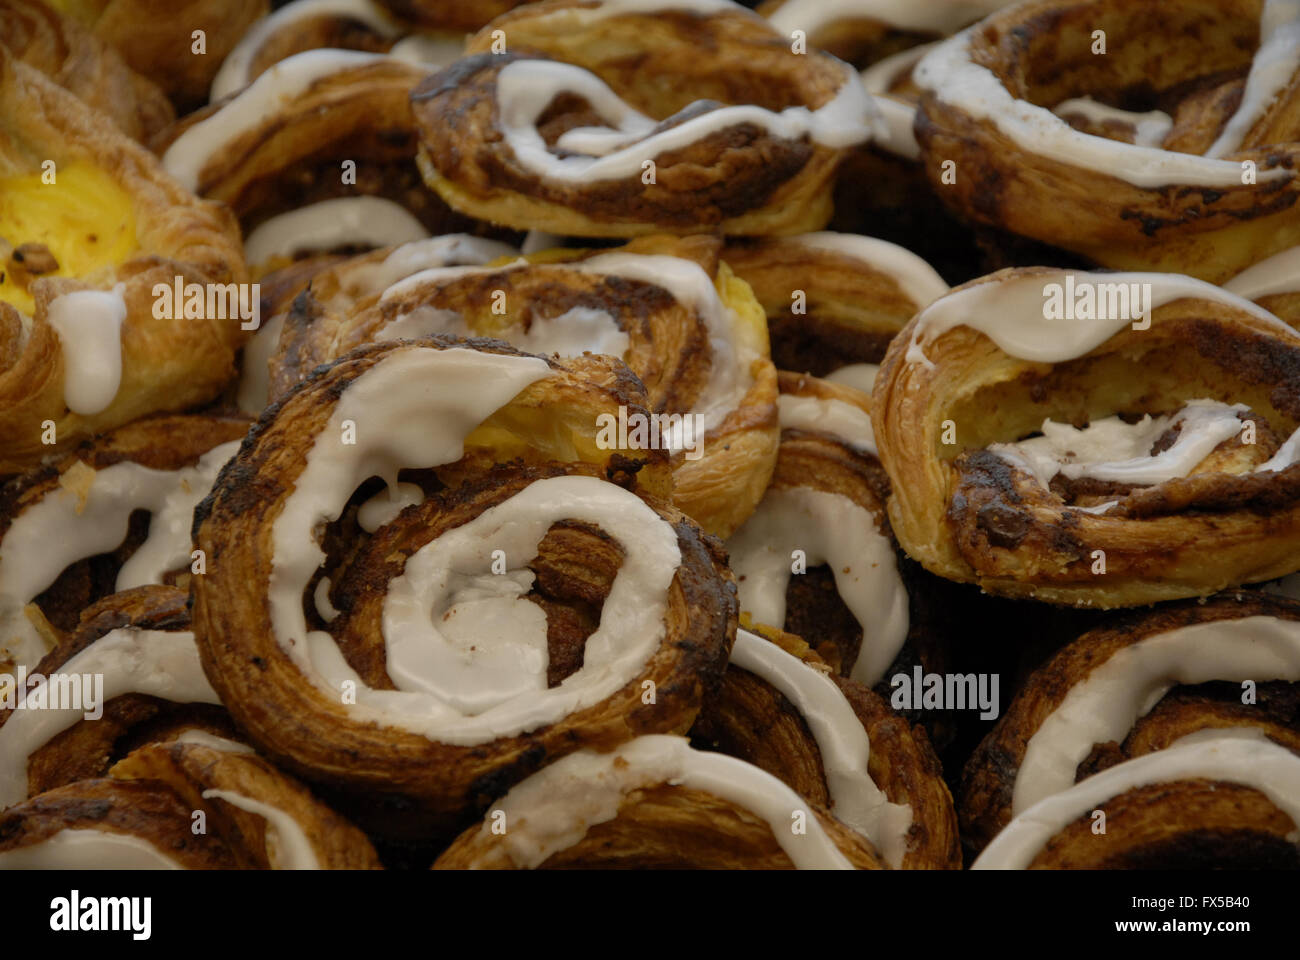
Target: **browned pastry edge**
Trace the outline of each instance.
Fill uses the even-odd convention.
[[[0,854],[45,841],[62,830],[97,830],[134,836],[150,842],[163,853],[189,869],[231,869],[246,865],[232,848],[213,832],[195,835],[192,831],[192,810],[173,790],[157,782],[98,779],[81,781],[56,788],[0,812]]]
[[[455,747],[392,728],[357,722],[339,700],[307,682],[274,638],[263,589],[271,570],[270,530],[291,489],[291,478],[347,385],[388,354],[409,349],[471,348],[510,355],[518,352],[497,341],[431,340],[364,347],[321,370],[268,410],[195,514],[195,541],[209,555],[209,574],[194,581],[194,628],[206,673],[248,737],[278,761],[305,778],[350,793],[366,790],[366,824],[378,834],[413,836],[453,824],[550,759],[586,745],[611,746],[643,733],[686,729],[712,673],[721,670],[736,626],[734,589],[719,545],[665,504],[653,505],[676,529],[684,560],[670,591],[667,636],[678,639],[662,644],[638,677],[603,702],[529,734],[497,740],[481,747]],[[601,388],[569,371],[606,358],[589,358],[564,366],[548,361],[557,374],[521,392],[503,413],[507,420],[521,409],[544,407],[550,416],[569,405],[590,411],[621,399],[636,409],[635,397]],[[655,679],[659,701],[680,704],[680,711],[642,703],[642,678]],[[498,447],[490,452],[494,461],[516,456]],[[626,457],[606,455],[607,471]],[[586,430],[593,430],[592,417],[582,417]]]
[[[1288,97],[1283,97],[1253,126],[1230,161],[1252,160],[1260,170],[1256,183],[1230,186],[1179,184],[1144,189],[1107,173],[1065,163],[1020,147],[994,126],[944,102],[942,91],[923,95],[915,126],[926,170],[938,196],[966,218],[1070,249],[1110,268],[1184,273],[1218,283],[1300,240],[1300,178],[1267,179],[1264,171],[1295,168],[1300,152]],[[1175,4],[1145,0],[1035,0],[1005,9],[984,20],[972,33],[972,60],[990,69],[1017,100],[1049,105],[1086,92],[1108,99],[1136,96],[1147,105],[1186,93],[1194,78],[1206,83],[1245,73],[1258,40],[1260,3],[1188,0]],[[1105,57],[1090,54],[1091,36],[1101,29],[1112,43]],[[957,163],[956,183],[944,183],[944,160]],[[1176,117],[1176,104],[1164,104]]]
[[[155,470],[175,470],[194,465],[202,455],[220,444],[242,438],[251,422],[240,414],[182,415],[146,417],[82,443],[64,457],[0,484],[0,538],[4,537],[13,521],[26,509],[62,487],[77,493],[85,491],[94,476],[89,471],[106,469],[118,463],[131,462]],[[146,536],[147,516],[140,510],[138,522],[132,519],[124,542],[117,550],[74,562],[34,601],[54,628],[65,632],[74,630],[85,608],[113,593],[117,573]]]
[[[853,680],[833,677],[867,733],[872,746],[867,770],[890,802],[912,806],[912,820],[903,869],[955,869],[961,866],[961,852],[952,797],[943,779],[942,769],[923,727],[913,726],[893,712],[877,694]],[[817,742],[796,707],[780,691],[750,672],[731,666],[725,671],[719,692],[707,700],[690,734],[710,747],[753,764],[774,775],[818,806],[830,807],[830,797]],[[818,670],[830,668],[801,637],[759,626],[753,631]]]
[[[300,826],[322,869],[382,869],[379,859],[365,834],[313,796],[304,786],[255,755],[225,751],[197,743],[155,742],[136,750],[114,766],[110,774],[114,779],[166,784],[189,807],[207,812],[207,827],[252,867],[263,869],[288,866],[277,859],[269,822],[259,814],[247,811],[221,797],[205,797],[207,790],[224,790],[275,808],[292,818]]]
[[[540,869],[791,869],[794,865],[773,836],[770,824],[731,802],[700,790],[660,784],[629,793],[615,818],[590,827],[580,841],[543,861]],[[493,857],[496,837],[484,835],[477,824],[461,835],[435,862],[432,869],[500,868],[508,865]],[[836,846],[858,869],[885,869],[868,840],[834,819],[824,808],[810,802],[809,807]]]
[[[50,78],[76,95],[92,107],[109,115],[123,132],[134,139],[144,142],[175,120],[175,112],[163,92],[149,80],[129,68],[117,51],[73,19],[36,0],[3,0],[0,4],[0,43],[25,62],[47,74]]]
[[[963,773],[958,809],[963,829],[963,840],[975,850],[984,847],[1011,819],[1012,790],[1030,738],[1077,684],[1117,652],[1148,637],[1196,624],[1258,616],[1300,621],[1300,604],[1261,592],[1242,591],[1197,602],[1182,602],[1120,617],[1114,623],[1089,631],[1061,650],[1027,679],[999,721],[972,754]],[[1219,711],[1204,711],[1194,718],[1181,711],[1165,715],[1157,710],[1147,715],[1130,734],[1124,745],[1098,745],[1104,753],[1120,752],[1119,760],[1139,755],[1193,730],[1224,726]],[[1261,723],[1267,732],[1272,723],[1262,707],[1254,717],[1237,716],[1234,725]],[[1081,772],[1091,772],[1103,765],[1095,753],[1080,764]]]
[[[1106,832],[1094,833],[1092,815],[1084,815],[1051,838],[1029,864],[1029,869],[1180,869],[1184,870],[1263,869],[1300,869],[1300,852],[1294,842],[1295,824],[1261,792],[1239,784],[1200,778],[1141,786],[1105,802]]]
[[[805,247],[797,236],[744,242],[730,241],[722,254],[727,263],[752,289],[767,315],[774,362],[779,369],[823,376],[848,363],[880,363],[890,341],[922,305],[913,302],[890,275],[843,254]],[[793,292],[804,291],[806,313],[794,314]]]

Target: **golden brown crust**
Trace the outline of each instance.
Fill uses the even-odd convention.
[[[1265,171],[1293,169],[1300,154],[1300,129],[1293,116],[1292,93],[1280,97],[1226,159],[1253,162],[1258,168],[1257,182],[1230,186],[1186,183],[1144,189],[1115,175],[1056,160],[1022,147],[992,125],[946,102],[942,90],[924,95],[915,127],[928,175],[939,196],[968,219],[1073,250],[1106,267],[1184,273],[1218,283],[1300,240],[1300,180],[1292,175],[1270,180]],[[1224,96],[1181,106],[1189,94],[1246,74],[1259,40],[1261,0],[1178,0],[1034,0],[990,16],[972,32],[972,59],[991,70],[1016,100],[1050,106],[1086,93],[1110,103],[1140,89],[1145,102],[1161,104],[1176,120],[1167,149],[1206,149],[1205,129],[1217,131],[1228,115]],[[1110,45],[1104,57],[1091,50],[1097,30],[1103,31]],[[944,161],[956,162],[956,182],[944,182]],[[1186,115],[1196,106],[1211,113],[1198,124]],[[1201,126],[1199,142],[1189,139],[1189,128]]]
[[[246,232],[272,216],[337,196],[380,196],[401,205],[437,235],[472,228],[474,222],[455,214],[425,189],[412,163],[417,142],[407,96],[426,71],[420,67],[388,59],[355,66],[345,66],[313,81],[304,90],[279,99],[277,106],[205,159],[197,174],[197,194],[230,205]],[[152,146],[163,157],[178,138],[199,123],[227,124],[222,112],[229,99],[183,118],[153,141]],[[352,183],[345,182],[343,162],[352,161]]]
[[[121,462],[132,462],[151,469],[171,471],[194,465],[204,453],[223,443],[239,439],[248,430],[249,420],[241,416],[178,415],[143,418],[80,445],[74,452],[40,468],[11,479],[0,488],[0,539],[5,535],[13,522],[25,511],[64,487],[77,491],[93,477],[90,471],[105,469]],[[84,615],[96,609],[93,605],[114,593],[117,574],[147,535],[148,518],[130,522],[123,543],[114,551],[74,562],[34,602],[56,631],[74,632]],[[188,567],[176,575],[175,582],[183,587],[189,575]]]
[[[1294,843],[1295,823],[1261,792],[1239,784],[1203,779],[1193,779],[1138,787],[1106,802],[1107,830],[1101,834],[1094,832],[1092,815],[1084,815],[1053,837],[1029,864],[1029,869],[1300,869],[1300,856]]]
[[[266,584],[271,571],[271,530],[319,430],[347,385],[389,353],[415,349],[466,347],[511,355],[516,352],[496,341],[430,340],[362,348],[319,372],[269,410],[195,515],[195,542],[213,558],[207,575],[194,583],[194,627],[206,672],[244,731],[271,755],[308,779],[364,796],[374,829],[392,835],[456,822],[546,761],[586,745],[611,746],[638,734],[688,728],[704,689],[721,668],[735,630],[734,590],[719,547],[670,506],[646,496],[649,504],[675,528],[684,559],[669,594],[665,639],[640,676],[609,698],[542,729],[475,747],[455,746],[354,718],[342,701],[307,682],[270,629]],[[511,481],[494,473],[485,485],[482,465],[528,456],[539,466],[558,455],[589,462],[565,468],[618,478],[642,491],[662,489],[663,460],[635,465],[622,451],[601,451],[594,443],[595,411],[635,402],[634,396],[600,388],[573,370],[608,359],[592,358],[554,367],[556,374],[527,388],[466,440],[467,465],[437,472],[450,484],[468,483],[424,502],[381,530],[356,562],[359,581],[334,594],[352,611],[339,630],[358,620],[353,639],[362,644],[368,635],[365,620],[395,571],[389,553],[466,521]],[[658,704],[643,705],[641,680],[656,681]],[[603,554],[593,551],[589,562],[599,563]]]
[[[1012,818],[1012,791],[1030,739],[1070,692],[1115,654],[1150,637],[1192,625],[1261,615],[1300,622],[1300,604],[1262,593],[1245,591],[1200,602],[1169,605],[1084,633],[1031,675],[997,724],[970,757],[963,775],[959,808],[965,841],[974,849],[983,848]],[[1300,731],[1294,727],[1295,718],[1269,708],[1268,701],[1238,711],[1231,703],[1202,695],[1184,699],[1175,692],[1167,696],[1160,705],[1145,713],[1121,743],[1097,744],[1079,766],[1079,779],[1122,761],[1165,747],[1183,735],[1218,727],[1257,727],[1275,741],[1300,750]],[[1107,817],[1113,816],[1108,802]]]
[[[656,232],[779,235],[818,229],[831,217],[829,183],[842,153],[802,139],[783,141],[754,124],[738,124],[656,157],[652,183],[643,175],[573,185],[540,175],[523,165],[497,130],[497,75],[508,64],[525,59],[555,59],[592,71],[635,108],[660,121],[660,130],[709,109],[707,102],[752,103],[777,111],[796,104],[816,109],[830,100],[844,81],[843,65],[821,54],[795,55],[761,20],[741,11],[705,15],[677,10],[614,14],[594,19],[583,18],[588,0],[519,7],[469,40],[468,57],[418,86],[411,97],[421,134],[420,166],[427,183],[455,208],[493,222],[578,236],[633,236]],[[540,126],[549,143],[568,129],[592,122],[591,107],[579,96],[561,96],[547,111]],[[509,52],[494,51],[492,30],[504,30],[509,38]],[[689,82],[667,85],[655,79],[666,75],[687,76]],[[714,52],[708,59],[697,56],[701,42]]]
[[[234,869],[244,865],[236,852],[217,833],[193,834],[192,810],[176,793],[159,783],[96,779],[76,782],[48,791],[0,813],[0,854],[43,842],[63,830],[97,830],[138,837],[153,844],[161,852],[187,869]]]
[[[15,358],[0,376],[0,474],[27,469],[49,454],[69,450],[88,435],[161,410],[180,410],[211,400],[234,374],[234,352],[245,337],[238,319],[155,317],[154,284],[243,282],[245,275],[238,229],[227,210],[195,199],[161,169],[154,157],[77,98],[0,49],[0,126],[7,136],[0,143],[0,177],[40,175],[43,161],[52,159],[61,178],[82,164],[107,174],[128,198],[135,224],[135,249],[126,261],[84,278],[40,277],[29,283],[36,305],[29,336],[22,342],[20,329],[1,330],[11,342],[0,353]],[[121,282],[127,311],[121,334],[122,374],[116,397],[104,411],[86,416],[69,412],[63,400],[64,356],[59,337],[46,318],[50,303],[60,294],[87,287],[108,289]],[[55,422],[56,444],[42,443],[47,418]]]
[[[244,809],[224,796],[207,796],[208,791],[219,790],[274,808],[297,822],[320,869],[383,869],[370,842],[362,832],[313,796],[305,787],[256,755],[227,751],[196,743],[152,743],[133,752],[114,766],[110,774],[114,779],[167,785],[190,808],[207,813],[207,830],[221,837],[245,866],[260,869],[303,868],[289,857],[288,841],[271,829],[272,824],[261,815]]]
[[[809,373],[820,378],[849,363],[880,363],[890,340],[923,305],[910,298],[893,276],[846,255],[809,246],[798,237],[729,243],[722,254],[729,266],[752,287],[767,316],[774,360],[779,369]],[[796,291],[805,294],[796,313]]]
[[[579,842],[548,857],[540,869],[793,869],[793,863],[776,842],[770,824],[737,805],[700,790],[662,784],[633,792],[626,798],[615,818],[590,827]],[[474,826],[461,835],[435,862],[433,869],[508,868],[511,863],[499,852],[499,838]],[[809,807],[841,852],[859,869],[886,869],[869,842],[816,805]]]
[[[270,0],[108,0],[92,26],[96,35],[116,47],[130,66],[165,90],[182,113],[205,103],[212,80],[224,59],[254,22],[269,12]],[[204,53],[196,52],[195,31],[203,31]]]
[[[942,776],[942,768],[923,729],[896,716],[879,696],[856,681],[835,677],[836,682],[869,736],[872,747],[867,770],[890,802],[911,806],[912,820],[903,869],[955,869],[961,866],[961,852],[952,798]],[[707,699],[691,735],[725,753],[758,766],[819,806],[830,807],[830,797],[819,747],[803,716],[780,691],[754,674],[732,665],[728,667],[717,695]],[[760,634],[816,669],[830,670],[828,665],[797,636],[764,628]]]
[[[1300,368],[1300,338],[1233,305],[1186,297],[1152,311],[1149,329],[1124,329],[1078,359],[1052,365],[1018,360],[972,327],[957,325],[924,344],[924,353],[934,366],[906,359],[915,320],[894,340],[875,384],[872,420],[882,461],[894,484],[888,509],[894,532],[907,553],[935,574],[977,584],[989,592],[1083,606],[1118,607],[1207,594],[1232,586],[1279,577],[1300,567],[1300,468],[1241,475],[1214,471],[1251,469],[1267,458],[1265,442],[1248,447],[1249,466],[1215,454],[1200,472],[1150,487],[1105,492],[1120,503],[1106,515],[1085,514],[985,448],[992,442],[1013,441],[1037,431],[1045,418],[1081,424],[1116,413],[1171,413],[1195,397],[1247,404],[1252,417],[1285,438],[1300,424],[1300,397],[1294,372]],[[997,284],[1048,272],[1031,268],[1001,272],[976,282]],[[945,421],[952,423],[956,442],[944,444]],[[1103,550],[1105,575],[1092,572]]]
[[[522,4],[532,3],[537,0],[376,0],[380,5],[400,17],[428,28],[471,31],[483,27],[493,19]]]
[[[134,139],[145,142],[174,120],[174,110],[162,91],[149,80],[129,68],[118,52],[75,20],[59,13],[37,0],[3,0],[0,4],[0,43],[24,62],[40,70],[94,108],[109,115],[123,132]]]
[[[27,761],[28,795],[33,796],[72,782],[106,776],[113,763],[143,743],[173,739],[186,729],[196,729],[229,738],[236,734],[223,708],[208,704],[179,704],[140,694],[127,694],[102,702],[102,718],[78,721],[33,751]],[[188,593],[168,586],[146,586],[114,594],[87,607],[77,628],[33,669],[45,677],[58,670],[72,657],[110,631],[125,627],[143,630],[181,631],[189,627]],[[0,710],[0,729],[14,711]]]

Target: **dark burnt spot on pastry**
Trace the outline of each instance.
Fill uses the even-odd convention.
[[[1029,532],[1031,522],[1024,511],[996,500],[978,508],[976,515],[976,525],[984,534],[990,545],[1013,550],[1019,547]]]

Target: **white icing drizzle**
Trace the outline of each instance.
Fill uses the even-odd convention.
[[[1239,150],[1245,136],[1263,116],[1291,81],[1300,65],[1300,0],[1266,0],[1261,16],[1260,45],[1256,51],[1239,106],[1216,140],[1204,154],[1208,157],[1219,158]]]
[[[786,591],[792,572],[792,550],[803,550],[808,568],[827,564],[834,575],[837,591],[864,631],[862,646],[850,676],[869,686],[881,678],[905,642],[909,624],[908,595],[899,575],[894,550],[873,513],[841,495],[804,487],[769,490],[755,512],[726,544],[737,579],[741,610],[749,612],[756,622],[782,628],[786,618]]]
[[[362,23],[382,36],[395,38],[405,32],[404,28],[387,14],[385,10],[371,0],[295,0],[254,24],[225,59],[215,77],[210,90],[210,101],[214,102],[243,88],[253,79],[250,75],[253,61],[266,42],[275,34],[288,29],[297,29],[303,21],[321,18],[344,18]]]
[[[473,350],[412,348],[387,355],[347,387],[309,452],[305,466],[272,529],[273,561],[268,600],[276,640],[303,674],[333,695],[347,679],[357,684],[356,714],[446,743],[473,744],[534,729],[603,699],[634,678],[662,639],[667,590],[681,561],[673,528],[634,494],[594,478],[571,476],[542,480],[426,545],[408,559],[403,574],[390,582],[382,617],[389,673],[398,690],[372,690],[351,670],[328,633],[307,633],[301,596],[324,556],[312,534],[322,524],[336,519],[357,485],[375,474],[393,482],[398,469],[438,466],[461,458],[466,434],[525,387],[551,374],[542,359],[481,353]],[[584,667],[555,688],[546,688],[545,619],[539,608],[519,596],[520,575],[552,523],[563,518],[595,523],[629,550],[603,607],[601,624],[586,642]],[[491,552],[500,549],[518,573],[510,578],[490,574]],[[473,642],[443,621],[463,619],[480,632]],[[356,422],[356,444],[339,443],[342,421]],[[520,602],[536,608],[540,619],[520,624]],[[483,617],[460,618],[462,601]]]
[[[77,491],[61,485],[24,509],[14,520],[0,542],[0,641],[17,665],[33,666],[45,653],[44,645],[22,609],[53,583],[66,567],[76,561],[116,549],[125,538],[131,513],[139,508],[152,513],[148,538],[118,573],[117,590],[158,582],[167,571],[190,564],[190,516],[195,505],[207,495],[221,466],[237,449],[238,441],[209,450],[195,466],[173,471],[156,470],[125,461],[94,472],[82,506]]]
[[[465,37],[458,34],[419,33],[405,37],[397,42],[388,52],[388,57],[437,71],[452,64],[465,54]]]
[[[1053,112],[1066,120],[1072,115],[1078,115],[1095,125],[1110,121],[1116,121],[1132,126],[1135,145],[1159,148],[1173,126],[1173,118],[1168,114],[1159,110],[1140,112],[1129,111],[1098,102],[1089,96],[1064,100],[1053,108]]]
[[[525,256],[549,249],[564,247],[564,237],[537,230],[529,230],[521,245],[519,252]]]
[[[360,527],[367,533],[373,533],[391,521],[408,506],[417,505],[425,500],[423,489],[417,483],[399,482],[394,487],[390,486],[361,505],[358,511],[357,520]],[[328,590],[328,579],[322,580]]]
[[[404,244],[391,251],[382,261],[361,263],[349,268],[340,280],[348,293],[355,297],[382,293],[405,279],[424,271],[436,268],[466,265],[478,266],[506,257],[517,256],[518,251],[508,244],[465,234],[449,234]]]
[[[47,319],[58,335],[64,357],[64,401],[73,413],[89,416],[102,412],[112,403],[120,387],[122,371],[122,326],[127,316],[127,307],[123,297],[124,285],[119,283],[110,291],[76,291],[59,296],[49,304]]]
[[[591,827],[614,819],[630,793],[663,783],[709,793],[744,809],[766,821],[781,848],[799,869],[852,869],[852,865],[834,844],[804,799],[777,778],[752,765],[726,755],[693,750],[686,739],[677,736],[653,735],[639,737],[607,754],[584,750],[563,757],[512,788],[492,809],[504,813],[508,827],[504,836],[492,835],[492,816],[486,820],[480,832],[515,868],[537,868],[550,857],[579,843]],[[791,828],[796,810],[805,813],[806,834],[795,835]]]
[[[198,729],[187,729],[176,738],[175,742],[183,744],[192,744],[228,753],[251,755],[255,755],[255,750],[247,744],[211,734],[206,731]]]
[[[1222,285],[1225,290],[1247,299],[1257,301],[1265,297],[1288,293],[1300,292],[1300,245],[1282,251],[1250,267]]]
[[[788,0],[767,18],[774,28],[787,36],[798,28],[812,39],[819,30],[838,22],[857,19],[877,21],[898,30],[947,34],[983,18],[1015,0],[886,0]]]
[[[828,789],[832,814],[871,840],[892,868],[901,868],[907,848],[912,816],[910,805],[891,803],[871,778],[868,768],[871,746],[867,731],[834,681],[772,643],[744,630],[738,629],[730,663],[756,675],[785,695],[804,719],[817,744]]]
[[[866,363],[844,365],[822,378],[829,382],[851,387],[869,395],[873,392],[875,381],[879,371],[879,365]]]
[[[179,703],[221,703],[202,670],[192,633],[120,628],[107,633],[70,658],[59,668],[58,673],[103,675],[102,704],[122,695],[133,693],[153,696]],[[16,709],[0,729],[0,809],[27,798],[27,760],[34,751],[85,717],[85,709]]]
[[[245,240],[245,258],[249,264],[261,264],[276,255],[291,256],[300,252],[325,251],[343,246],[393,246],[426,238],[430,236],[418,219],[400,205],[383,197],[369,196],[350,196],[330,199],[302,207],[269,219],[254,229]]]
[[[561,314],[549,317],[537,315],[536,309],[527,329],[517,324],[493,332],[492,336],[507,341],[524,352],[565,357],[581,356],[585,352],[610,355],[622,359],[631,345],[628,334],[620,328],[613,316],[604,310],[578,306]],[[377,342],[398,339],[417,339],[438,333],[464,338],[482,336],[456,311],[426,307],[418,307],[381,327],[373,337]]]
[[[185,566],[191,560],[191,543],[190,536],[194,510],[210,491],[221,469],[238,451],[241,441],[236,440],[221,444],[201,456],[195,467],[175,471],[175,483],[162,500],[151,505],[152,514],[147,538],[121,568],[116,581],[116,590],[120,591],[144,585],[161,583],[166,572]]]
[[[331,587],[331,581],[329,577],[323,577],[317,584],[313,597],[314,602],[317,613],[325,623],[332,623],[336,619],[340,612],[334,607],[329,598],[329,591]]]
[[[90,828],[86,829],[63,829],[42,841],[0,853],[0,870],[131,870],[184,869],[181,865],[143,837]]]
[[[244,347],[241,362],[241,376],[237,396],[237,404],[240,411],[258,417],[269,403],[269,362],[277,347],[288,313],[278,313],[269,320],[262,323],[257,331]]]
[[[777,398],[781,429],[797,429],[827,434],[859,453],[877,456],[874,434],[869,415],[859,407],[836,398],[824,398],[783,393]]]
[[[882,118],[883,129],[873,139],[873,144],[905,159],[914,160],[921,160],[921,149],[914,132],[914,124],[916,113],[916,106],[891,97],[880,95],[872,95],[873,101]]]
[[[1075,781],[1076,769],[1095,743],[1122,741],[1140,717],[1149,712],[1174,685],[1222,681],[1300,680],[1300,622],[1254,615],[1243,619],[1200,623],[1148,637],[1120,649],[1077,682],[1029,740],[1015,781],[1012,810],[1018,814],[1045,798],[1068,789]]]
[[[1082,428],[1045,419],[1041,436],[1019,442],[990,444],[987,449],[1032,475],[1043,489],[1048,489],[1051,479],[1059,474],[1071,479],[1087,478],[1128,484],[1151,485],[1186,476],[1221,443],[1239,434],[1243,423],[1237,414],[1249,411],[1245,404],[1230,405],[1207,399],[1191,400],[1173,416],[1145,417],[1132,425],[1115,416],[1096,420]],[[1160,453],[1151,453],[1154,444],[1168,428],[1182,425],[1173,443]]]
[[[990,337],[1005,354],[1032,362],[1058,363],[1080,358],[1138,319],[1136,315],[1092,319],[1050,319],[1045,317],[1046,288],[1052,284],[1090,285],[1101,291],[1108,285],[1140,285],[1151,292],[1146,305],[1149,311],[1184,298],[1204,299],[1242,310],[1292,338],[1296,332],[1274,315],[1250,301],[1205,282],[1177,274],[1129,272],[1081,272],[1057,270],[993,280],[958,289],[930,304],[916,317],[905,361],[931,365],[922,348],[955,327],[966,326]]]
[[[1276,472],[1286,469],[1300,461],[1300,428],[1297,428],[1282,445],[1274,456],[1264,464],[1257,468],[1255,472]]]
[[[888,95],[893,84],[905,74],[909,74],[922,57],[938,45],[939,40],[907,48],[877,61],[861,71],[860,78],[865,89],[873,95]]]
[[[690,412],[702,416],[703,429],[707,432],[721,425],[728,415],[739,407],[753,383],[752,365],[761,355],[755,344],[743,333],[741,320],[722,300],[712,279],[696,262],[671,256],[634,254],[615,252],[555,265],[557,269],[615,276],[656,286],[666,291],[703,320],[708,335],[711,355],[710,376]],[[400,297],[425,284],[443,282],[476,272],[469,269],[434,269],[412,274],[384,291],[381,300]],[[665,435],[668,450],[677,451],[689,446],[683,427],[677,426]],[[521,260],[509,269],[523,269],[532,266]]]
[[[853,71],[845,65],[846,80],[832,100],[816,110],[794,106],[777,113],[753,105],[721,106],[667,129],[652,134],[657,122],[633,109],[593,73],[574,65],[549,60],[527,59],[508,63],[497,75],[498,128],[519,163],[538,176],[573,184],[641,176],[643,163],[669,151],[681,149],[720,130],[746,123],[756,124],[778,138],[792,140],[806,138],[835,150],[859,144],[870,136],[876,109]],[[556,142],[556,148],[578,154],[564,157],[552,152],[536,127],[537,121],[558,95],[569,92],[585,99],[608,126],[571,129]]]
[[[860,262],[871,269],[884,274],[894,281],[901,292],[913,302],[918,310],[946,294],[950,288],[928,262],[905,248],[880,239],[853,234],[829,232],[815,232],[800,236],[797,241],[806,248],[840,255]]]
[[[194,124],[177,138],[162,156],[163,167],[189,191],[198,192],[202,172],[210,158],[276,113],[280,107],[303,93],[319,80],[332,74],[386,60],[382,55],[332,49],[303,51],[272,65],[240,93],[203,120]]]
[[[968,29],[941,44],[921,60],[913,75],[918,86],[974,119],[988,121],[1023,150],[1071,167],[1079,167],[1117,178],[1139,188],[1152,189],[1174,184],[1187,184],[1226,188],[1242,186],[1240,163],[1125,143],[1077,131],[1052,111],[1014,97],[991,70],[973,62],[970,49],[975,27]],[[1258,178],[1261,183],[1294,176],[1288,169],[1260,171]]]
[[[1277,807],[1300,826],[1300,759],[1290,751],[1271,742],[1228,736],[1164,749],[1123,762],[1039,802],[1017,815],[994,839],[973,864],[972,869],[1026,869],[1050,839],[1074,821],[1128,791],[1148,785],[1203,778],[1240,784],[1261,791]]]
[[[301,826],[292,816],[276,807],[231,791],[218,789],[208,789],[201,794],[204,799],[219,799],[247,812],[260,816],[266,821],[265,836],[267,854],[271,868],[279,870],[317,870],[321,869],[314,847]]]

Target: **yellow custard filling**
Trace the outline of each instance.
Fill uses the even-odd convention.
[[[112,177],[93,165],[74,163],[58,169],[55,184],[44,183],[40,172],[0,178],[0,247],[4,262],[0,264],[0,298],[30,315],[34,306],[28,287],[34,278],[13,254],[25,244],[42,244],[57,264],[57,269],[40,271],[39,276],[93,277],[105,269],[126,262],[137,250],[134,209],[131,196]]]

